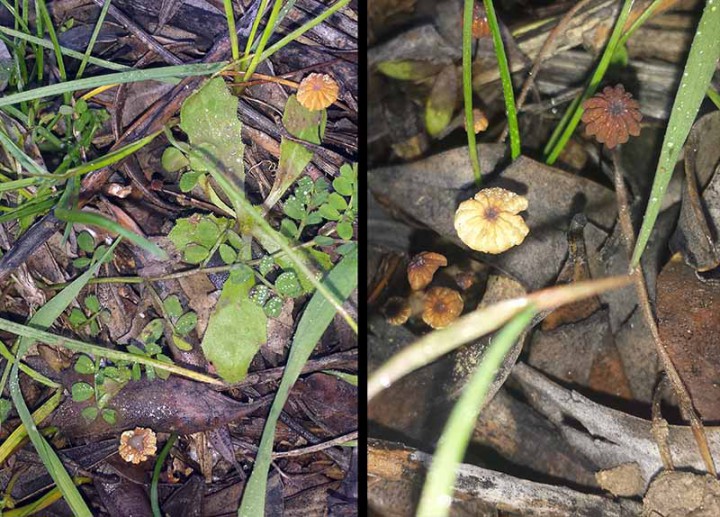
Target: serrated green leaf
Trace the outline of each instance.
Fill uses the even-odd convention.
[[[193,330],[194,330],[197,324],[197,314],[191,311],[182,315],[178,320],[175,325],[175,330],[180,336],[184,336],[188,334]]]
[[[94,313],[99,312],[101,308],[99,298],[95,295],[90,295],[85,298],[84,302],[87,309]]]
[[[72,385],[71,390],[72,400],[76,402],[82,402],[87,400],[91,398],[94,394],[94,388],[90,384],[83,382],[78,382]]]
[[[175,172],[188,166],[189,162],[188,158],[178,149],[172,146],[165,149],[162,156],[161,161],[162,167],[168,172]]]
[[[76,236],[78,246],[81,250],[87,253],[92,253],[95,248],[95,241],[93,237],[90,233],[86,231],[82,231]]]
[[[76,327],[86,322],[87,319],[85,315],[81,310],[77,308],[73,308],[68,318],[69,323],[73,326]]]
[[[249,365],[259,348],[266,340],[267,319],[263,310],[249,299],[249,292],[254,284],[254,274],[250,268],[243,266],[230,272],[230,276],[224,285],[220,298],[210,319],[201,346],[206,358],[215,366],[219,375],[227,382],[238,382],[246,376]]]
[[[182,305],[178,296],[176,295],[169,295],[163,302],[163,306],[166,313],[168,317],[174,320],[178,318],[182,315],[183,311]]]
[[[306,212],[305,207],[301,201],[295,196],[289,196],[287,200],[283,204],[283,210],[286,215],[294,219],[299,221],[305,216]]]

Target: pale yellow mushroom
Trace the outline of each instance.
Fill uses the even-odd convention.
[[[527,199],[513,192],[500,188],[487,188],[479,191],[473,198],[461,203],[455,214],[454,225],[460,239],[469,247],[474,250],[491,254],[499,254],[523,242],[530,230],[518,213],[529,208]]]

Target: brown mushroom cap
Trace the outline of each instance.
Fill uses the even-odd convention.
[[[121,434],[119,450],[120,456],[126,461],[134,464],[138,464],[155,454],[157,449],[157,441],[155,433],[151,429],[136,427],[135,429],[126,431]]]
[[[313,111],[321,110],[326,108],[333,104],[337,99],[339,94],[339,85],[329,75],[313,73],[303,79],[298,88],[296,96],[300,104],[307,109]]]
[[[474,197],[461,203],[456,212],[455,216],[454,225],[460,239],[470,248],[484,253],[499,254],[521,243],[530,231],[523,219],[518,213],[529,208],[527,199],[513,192],[500,188],[487,188],[479,191]]]
[[[614,87],[605,87],[602,92],[586,100],[583,104],[584,112],[581,119],[586,125],[586,133],[589,137],[594,135],[597,141],[606,145],[610,150],[618,145],[628,142],[630,136],[638,136],[640,132],[640,123],[642,116],[639,103],[633,99],[631,94],[625,91],[623,85],[619,84]]]
[[[428,290],[425,295],[422,317],[423,321],[434,329],[444,328],[457,319],[462,312],[464,303],[460,293],[452,289],[443,287],[433,287]]]
[[[388,299],[383,308],[386,319],[391,325],[400,326],[407,322],[411,314],[411,307],[408,301],[401,297],[396,296]]]
[[[441,254],[433,252],[425,251],[414,256],[410,261],[407,268],[408,281],[412,289],[416,291],[426,288],[431,282],[438,268],[447,266],[447,260],[445,256]]]

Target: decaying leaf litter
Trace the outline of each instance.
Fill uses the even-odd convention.
[[[716,355],[717,208],[715,183],[719,166],[717,40],[700,36],[720,23],[713,2],[622,2],[589,0],[573,5],[496,5],[502,42],[513,81],[523,155],[512,158],[506,136],[508,92],[501,87],[502,67],[488,14],[493,2],[378,2],[370,12],[369,53],[369,161],[368,354],[370,378],[369,504],[378,515],[436,515],[430,508],[451,514],[590,515],[713,515],[717,513],[715,379],[719,366]],[[499,188],[527,199],[527,209],[518,213],[530,231],[521,243],[502,252],[474,245],[458,222],[462,202]],[[486,318],[509,318],[552,294],[547,289],[587,285],[583,298],[553,311],[537,311],[529,328],[510,341],[497,370],[487,365],[510,330],[482,337],[501,326]],[[462,296],[464,317],[433,333],[422,309],[429,290],[450,289]],[[483,208],[470,220],[477,235],[496,238],[498,209]],[[481,179],[474,176],[465,128],[474,119]],[[418,257],[436,256],[430,282],[416,287]],[[471,61],[463,61],[463,15],[472,22]],[[586,281],[625,277],[625,286],[602,291]],[[454,479],[454,492],[440,492],[436,480],[443,465],[446,478]],[[463,103],[463,87],[471,88],[472,112]],[[483,393],[468,405],[463,394]],[[471,415],[457,415],[455,403]],[[487,385],[477,392],[482,374]]]
[[[3,512],[11,514],[76,515],[278,515],[299,510],[316,514],[355,515],[357,510],[357,387],[356,289],[357,277],[357,9],[347,2],[146,2],[135,0],[69,2],[4,3],[0,9],[0,58],[2,62],[2,224],[0,228],[3,348],[2,445]]]

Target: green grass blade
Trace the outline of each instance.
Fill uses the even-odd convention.
[[[630,268],[635,268],[639,263],[656,221],[673,171],[701,104],[708,91],[720,54],[720,9],[713,1],[708,1],[701,17],[690,50],[682,78],[671,112],[663,142],[649,201],[630,264]]]
[[[720,93],[717,92],[711,84],[707,92],[707,96],[715,106],[719,109],[720,109]]]
[[[492,0],[484,0],[484,4],[487,17],[488,25],[491,31],[495,52],[497,59],[503,91],[507,115],[511,149],[511,156],[513,160],[520,156],[521,150],[520,136],[517,118],[512,80],[507,59],[497,18]],[[467,126],[472,128],[474,123]]]
[[[27,436],[27,431],[24,424],[18,426],[0,445],[0,464],[3,464],[23,442]],[[57,408],[63,397],[62,390],[58,390],[55,394],[50,397],[45,403],[32,414],[33,422],[37,425],[41,423]]]
[[[5,150],[14,158],[18,161],[25,170],[37,175],[48,174],[46,170],[41,167],[21,149],[12,140],[1,128],[0,131],[0,143]]]
[[[228,62],[205,63],[171,66],[151,69],[135,70],[74,80],[37,88],[30,90],[0,97],[0,106],[6,106],[26,101],[48,97],[76,91],[95,88],[106,85],[127,83],[151,80],[165,80],[174,78],[207,75],[216,73],[227,67]]]
[[[474,4],[474,0],[464,0],[464,6],[462,44],[463,89],[465,117],[469,156],[476,184],[479,188],[482,180],[482,174],[478,154],[476,142],[476,137],[474,129],[472,74],[472,48],[473,44],[472,31],[472,27]]]
[[[231,47],[231,53],[234,62],[240,59],[239,48],[234,14],[232,0],[224,0],[224,7],[228,28]]]
[[[44,0],[37,0],[36,5],[40,11],[45,26],[51,41],[55,56],[60,78],[63,82],[67,80],[67,76],[62,53],[61,52],[59,42],[53,25],[52,20]]]
[[[62,221],[73,223],[80,223],[90,225],[98,226],[125,238],[134,244],[161,259],[167,259],[167,254],[158,246],[144,237],[129,230],[118,223],[105,217],[95,213],[86,212],[79,210],[69,210],[62,208],[55,208],[55,216]]]
[[[632,7],[633,0],[624,0],[622,8],[617,19],[613,30],[599,62],[582,95],[574,100],[562,119],[567,121],[566,125],[558,125],[545,149],[546,157],[546,163],[550,165],[554,164],[579,123],[583,113],[582,103],[595,93],[609,66],[616,49]],[[572,113],[571,117],[566,115]]]
[[[24,178],[16,180],[9,181],[4,183],[0,183],[0,193],[24,188],[41,183],[43,180],[38,177],[31,177],[29,178]]]
[[[416,515],[420,517],[444,517],[449,513],[457,465],[461,462],[469,442],[472,431],[493,380],[505,357],[510,349],[530,323],[536,312],[534,308],[529,307],[514,318],[494,337],[476,370],[453,409],[440,438],[423,488]]]
[[[111,0],[105,0],[101,10],[86,50],[81,63],[79,67],[75,78],[80,80],[88,63],[95,45],[98,36],[107,13],[111,4]]]
[[[262,0],[252,25],[249,36],[247,40],[246,45],[244,52],[244,56],[246,57],[250,56],[251,51],[253,47],[258,28],[267,7],[269,0]]]
[[[11,368],[9,385],[11,397],[31,441],[48,472],[62,493],[65,500],[72,510],[74,515],[82,517],[91,517],[92,514],[79,492],[72,479],[65,469],[56,452],[39,432],[21,392],[18,378],[19,370],[18,366],[20,361],[35,342],[31,336],[24,336],[19,339],[16,360]],[[117,242],[109,248],[101,259],[38,310],[34,316],[30,319],[29,324],[42,328],[49,328],[57,318],[77,296],[92,276],[94,276],[105,258],[114,251]],[[38,332],[42,331],[32,327],[26,327]]]
[[[163,517],[160,507],[158,495],[158,486],[163,464],[177,438],[177,433],[172,433],[160,453],[157,457],[154,468],[151,483],[150,497],[153,517]]]
[[[262,53],[258,62],[260,62],[268,58],[291,42],[321,23],[333,14],[346,6],[350,3],[350,0],[339,0],[316,17],[301,26],[288,34],[263,52]]]
[[[252,58],[243,78],[243,81],[248,81],[255,71],[261,60],[261,54],[265,49],[266,45],[274,30],[274,26],[277,21],[282,4],[282,0],[275,0],[267,22],[259,40],[258,47]]]
[[[0,33],[29,42],[44,48],[53,49],[53,45],[50,41],[37,37],[12,29],[6,27],[0,26]],[[91,56],[86,60],[91,64],[108,69],[120,71],[125,71],[132,70],[132,67],[97,58]],[[85,60],[84,54],[68,48],[60,46],[60,50],[62,54],[77,60]]]
[[[264,514],[266,487],[277,421],[286,402],[291,389],[316,345],[331,322],[336,312],[335,308],[317,291],[303,312],[293,339],[286,367],[277,393],[267,418],[251,475],[246,485],[238,513],[238,517],[255,517]],[[357,287],[358,255],[357,249],[344,257],[328,274],[324,282],[344,300]]]

